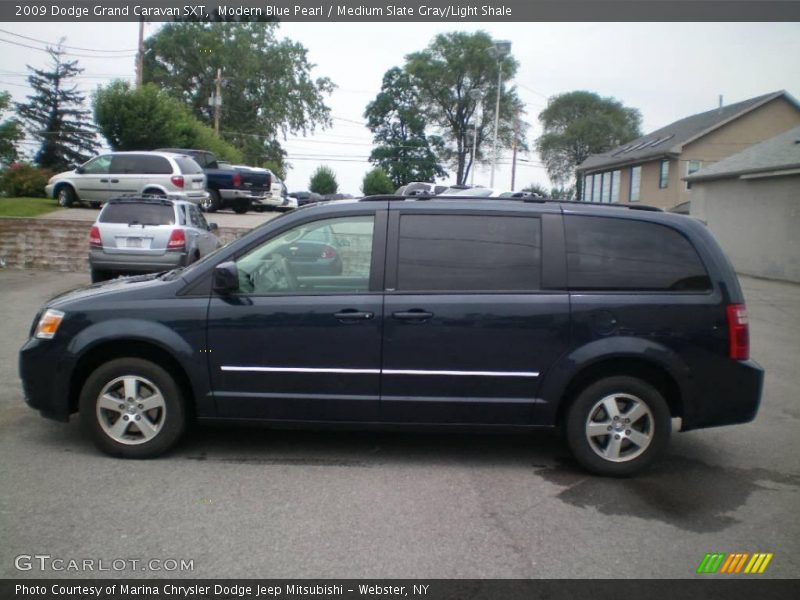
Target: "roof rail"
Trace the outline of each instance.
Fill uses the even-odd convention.
[[[661,208],[647,205],[591,202],[535,197],[492,197],[439,195],[425,194],[417,195],[382,195],[368,196],[360,199],[361,202],[380,201],[401,201],[412,200],[416,201],[439,200],[459,200],[463,201],[476,200],[491,200],[533,203],[550,203],[611,208],[624,208],[652,212],[664,212]]]

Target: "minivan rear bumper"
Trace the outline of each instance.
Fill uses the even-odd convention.
[[[110,254],[97,249],[92,249],[89,253],[89,263],[91,268],[98,270],[144,272],[157,272],[187,265],[188,257],[185,252],[169,251],[159,255],[127,254]]]
[[[751,360],[739,361],[725,360],[725,364],[709,370],[703,377],[704,385],[698,387],[691,402],[684,406],[682,431],[750,422],[755,419],[759,408],[763,389],[764,371],[759,364]]]

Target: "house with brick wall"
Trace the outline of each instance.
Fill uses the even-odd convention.
[[[684,178],[729,156],[800,125],[800,103],[785,91],[778,91],[687,117],[604,153],[592,155],[579,165],[577,170],[582,182],[582,201],[610,203],[641,203],[667,209],[691,200],[691,181]]]

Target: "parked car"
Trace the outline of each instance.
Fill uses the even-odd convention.
[[[289,194],[289,196],[295,198],[299,206],[304,206],[304,205],[318,202],[322,202],[324,199],[321,195],[313,192],[305,191],[297,191]]]
[[[666,450],[674,418],[679,418],[683,430],[749,422],[758,411],[764,373],[749,357],[748,323],[743,294],[731,265],[706,227],[692,219],[646,208],[519,199],[389,199],[382,197],[322,204],[276,218],[186,269],[108,283],[57,296],[38,311],[18,361],[27,403],[47,417],[65,420],[78,411],[87,431],[102,450],[121,457],[151,457],[169,449],[179,440],[190,415],[202,421],[253,420],[274,425],[425,427],[518,430],[561,427],[574,457],[590,472],[621,477],[641,470]],[[313,232],[334,237],[343,266],[333,275],[304,275],[279,250]]]
[[[208,224],[197,205],[185,201],[146,197],[127,197],[109,200],[101,210],[90,232],[89,247],[89,260],[92,282],[104,281],[115,274],[137,272],[160,272],[190,264],[217,249],[221,243],[213,232],[217,229],[216,224]]]
[[[290,199],[283,183],[271,170],[263,168],[249,167],[239,165],[233,165],[238,169],[250,169],[256,171],[261,171],[268,174],[271,182],[269,196],[253,202],[252,206],[254,210],[261,212],[265,210],[278,210],[284,212],[298,207],[296,200]]]
[[[235,167],[221,168],[216,155],[209,151],[193,149],[160,149],[163,151],[176,152],[190,156],[200,165],[207,178],[208,197],[201,207],[207,212],[215,212],[219,210],[229,208],[238,214],[242,214],[264,203],[271,205],[271,183],[269,172],[248,167]]]
[[[93,207],[98,207],[109,199],[123,195],[138,195],[142,194],[174,197],[201,204],[209,197],[205,190],[206,178],[200,166],[189,156],[165,152],[113,152],[97,156],[71,171],[60,173],[50,178],[45,190],[48,197],[57,199],[59,206],[69,207],[78,202],[86,203]]]

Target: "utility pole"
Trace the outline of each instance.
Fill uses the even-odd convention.
[[[511,182],[511,186],[510,188],[512,192],[515,190],[515,177],[516,171],[517,153],[517,149],[518,145],[517,142],[519,130],[519,115],[516,115],[514,123],[514,135],[512,143],[512,161]]]
[[[143,82],[143,72],[144,50],[144,16],[140,16],[138,38],[138,48],[136,62],[136,84],[137,88],[142,86]]]
[[[221,87],[222,81],[221,72],[221,68],[217,68],[216,87],[216,91],[214,99],[214,130],[216,137],[219,137],[219,128],[221,108],[222,101],[221,94]]]

